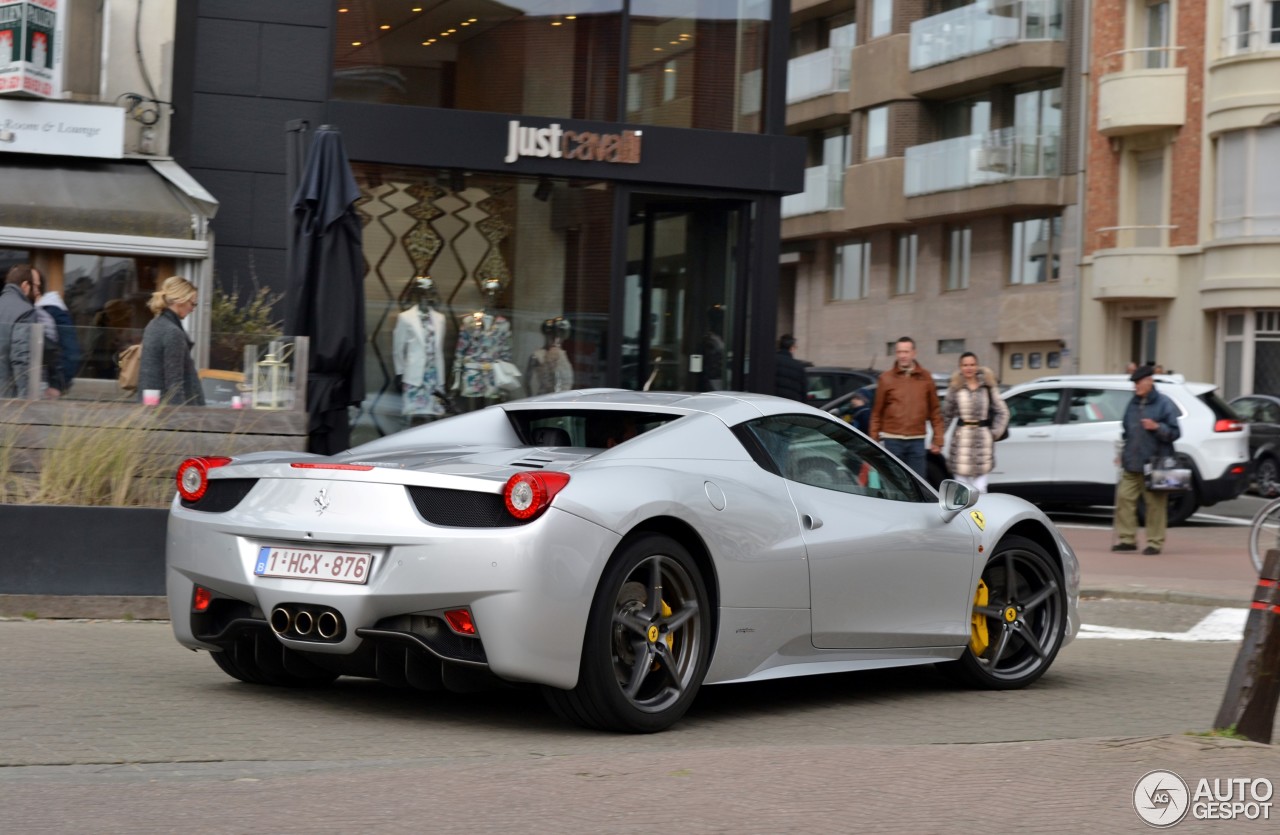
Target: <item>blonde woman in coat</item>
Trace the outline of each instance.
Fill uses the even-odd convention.
[[[1000,396],[995,376],[990,368],[980,367],[975,353],[966,352],[960,356],[959,369],[952,375],[942,409],[944,424],[956,418],[957,424],[951,437],[947,456],[948,466],[955,479],[980,492],[987,492],[988,474],[994,467],[994,439],[1003,434],[1009,423],[1009,410]]]

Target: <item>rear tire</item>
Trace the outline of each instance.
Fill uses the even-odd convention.
[[[688,550],[673,539],[659,534],[645,534],[622,548],[606,569],[595,594],[584,639],[578,683],[571,691],[544,687],[544,696],[557,715],[588,728],[634,733],[650,733],[665,730],[681,718],[695,699],[709,665],[711,611],[705,582]]]

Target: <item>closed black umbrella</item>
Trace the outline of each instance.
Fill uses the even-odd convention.
[[[359,405],[364,396],[363,354],[365,338],[364,277],[361,224],[352,205],[360,195],[338,129],[325,124],[315,132],[299,187],[291,202],[293,215],[285,324],[287,333],[310,337],[310,357],[307,394],[308,424],[308,451],[330,456],[350,447],[349,405]]]

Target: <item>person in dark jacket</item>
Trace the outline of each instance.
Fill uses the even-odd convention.
[[[807,381],[805,370],[810,364],[794,357],[795,338],[790,334],[784,334],[779,341],[779,349],[776,356],[775,371],[775,395],[807,403]]]
[[[864,433],[869,432],[872,405],[874,401],[875,389],[871,386],[865,386],[858,389],[851,395],[850,402],[852,409],[849,419],[850,424],[855,428]]]
[[[198,304],[196,287],[184,278],[175,276],[166,279],[147,304],[155,317],[144,329],[139,370],[138,391],[140,395],[149,390],[160,391],[160,402],[172,405],[206,405],[202,388],[190,351],[192,344],[181,322],[192,312]]]
[[[37,314],[53,322],[54,330],[54,338],[58,345],[60,356],[60,369],[63,385],[62,390],[65,394],[79,373],[82,360],[82,351],[80,347],[73,319],[65,303],[57,291],[46,291],[36,301]]]
[[[33,269],[28,264],[20,264],[11,268],[6,275],[5,282],[0,291],[0,398],[21,398],[26,396],[30,363],[32,328],[26,326],[35,323]]]
[[[1145,469],[1153,457],[1174,455],[1174,443],[1180,436],[1177,407],[1166,397],[1155,390],[1154,367],[1147,365],[1137,369],[1130,377],[1136,391],[1124,414],[1120,463],[1122,472],[1116,493],[1114,525],[1118,540],[1112,551],[1136,551],[1137,503],[1140,495],[1145,502],[1147,547],[1142,552],[1148,556],[1161,553],[1166,533],[1168,493],[1145,490]]]

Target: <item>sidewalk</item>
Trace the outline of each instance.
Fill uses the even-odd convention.
[[[1177,527],[1169,529],[1163,553],[1156,556],[1144,556],[1139,552],[1110,552],[1114,533],[1108,528],[1101,529],[1063,524],[1058,528],[1075,550],[1081,565],[1081,593],[1083,597],[1112,597],[1159,600],[1221,606],[1246,606],[1253,598],[1257,577],[1248,553],[1248,526],[1213,527]],[[1139,546],[1146,544],[1140,532]]]

